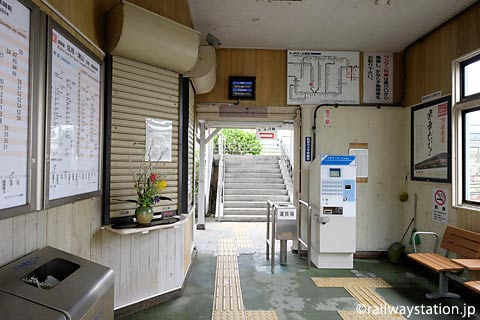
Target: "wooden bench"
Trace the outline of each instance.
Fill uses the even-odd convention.
[[[480,281],[469,281],[464,283],[465,286],[479,293],[480,293]]]
[[[431,232],[417,232],[412,235],[412,242],[414,245],[414,253],[408,255],[409,258],[439,273],[439,291],[434,293],[427,293],[426,297],[430,299],[445,298],[459,298],[460,296],[454,293],[448,292],[448,275],[464,271],[464,266],[453,261],[446,256],[443,256],[437,253],[439,245],[439,238],[438,234]],[[469,259],[480,259],[480,234],[478,233],[448,225],[446,229],[440,245],[440,247],[446,250],[446,255],[450,252],[455,253]],[[432,235],[436,237],[434,253],[416,253],[415,237],[422,234],[425,235]]]

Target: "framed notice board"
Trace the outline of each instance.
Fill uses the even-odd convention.
[[[102,118],[103,109],[102,96],[102,61],[50,18],[48,22],[47,63],[47,100],[46,123],[45,174],[45,207],[51,207],[94,196],[101,194]]]
[[[0,170],[0,219],[5,218],[39,209],[39,203],[38,191],[42,189],[37,180],[39,169],[36,159],[39,148],[34,141],[34,134],[37,129],[37,115],[32,107],[38,104],[38,91],[40,80],[38,69],[40,63],[38,40],[35,32],[39,26],[39,8],[29,1],[2,0],[0,6],[0,157],[1,161]]]
[[[447,183],[451,181],[451,96],[449,95],[444,97],[417,105],[411,108],[411,180],[415,180]]]

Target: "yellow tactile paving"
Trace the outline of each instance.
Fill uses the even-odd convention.
[[[368,278],[346,277],[335,277],[331,278],[327,277],[312,277],[312,281],[319,287],[364,287],[387,288],[391,288],[393,287],[381,278]]]
[[[365,314],[359,313],[356,311],[338,311],[338,314],[345,320],[396,320],[402,319],[404,318],[400,315],[379,315]]]
[[[254,248],[254,245],[252,240],[249,236],[247,232],[235,232],[235,237],[237,245],[237,248],[244,248],[242,249]]]
[[[275,311],[245,311],[244,308],[239,276],[237,255],[238,257],[238,248],[253,248],[253,243],[246,232],[239,231],[235,233],[235,238],[223,238],[219,240],[217,248],[217,259],[213,308],[212,315],[212,320],[278,320],[277,316]]]
[[[387,302],[374,292],[373,289],[366,287],[345,287],[345,288],[352,296],[354,298],[360,303],[366,306],[369,306],[374,307],[376,306],[380,307],[388,305]]]
[[[237,257],[233,255],[227,255],[223,256],[218,256],[217,258],[216,279],[213,311],[239,311],[243,310],[243,301],[241,291]]]
[[[276,312],[272,310],[266,311],[214,311],[212,315],[212,320],[278,320]]]
[[[218,256],[229,255],[233,255],[237,256],[238,254],[237,246],[237,242],[235,238],[223,238],[221,239],[220,239],[217,245],[217,250],[216,255]]]
[[[335,278],[321,277],[323,278],[315,277],[311,280],[319,287],[344,287],[357,302],[365,306],[365,310],[370,307],[372,311],[375,310],[382,310],[390,306],[387,302],[376,293],[373,288],[391,288],[393,287],[381,278],[370,278],[342,277]],[[345,320],[398,320],[405,319],[401,314],[387,314],[388,310],[384,310],[384,314],[374,314],[366,312],[362,313],[355,311],[337,311],[340,316]]]
[[[213,311],[212,316],[212,320],[245,320],[245,312],[243,311]]]
[[[245,320],[278,320],[278,318],[276,312],[272,310],[267,310],[269,311],[245,311]]]

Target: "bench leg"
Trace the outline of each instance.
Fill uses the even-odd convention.
[[[460,298],[460,295],[454,293],[448,292],[448,278],[444,272],[439,273],[439,291],[437,292],[428,293],[426,294],[426,298],[430,299],[447,298]]]

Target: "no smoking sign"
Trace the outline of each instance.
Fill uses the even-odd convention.
[[[447,190],[441,189],[433,189],[433,202],[432,219],[443,223],[448,223],[448,215],[447,194]]]
[[[435,193],[434,197],[435,203],[439,206],[443,206],[445,204],[446,200],[446,195],[444,191],[440,189],[438,189]]]

